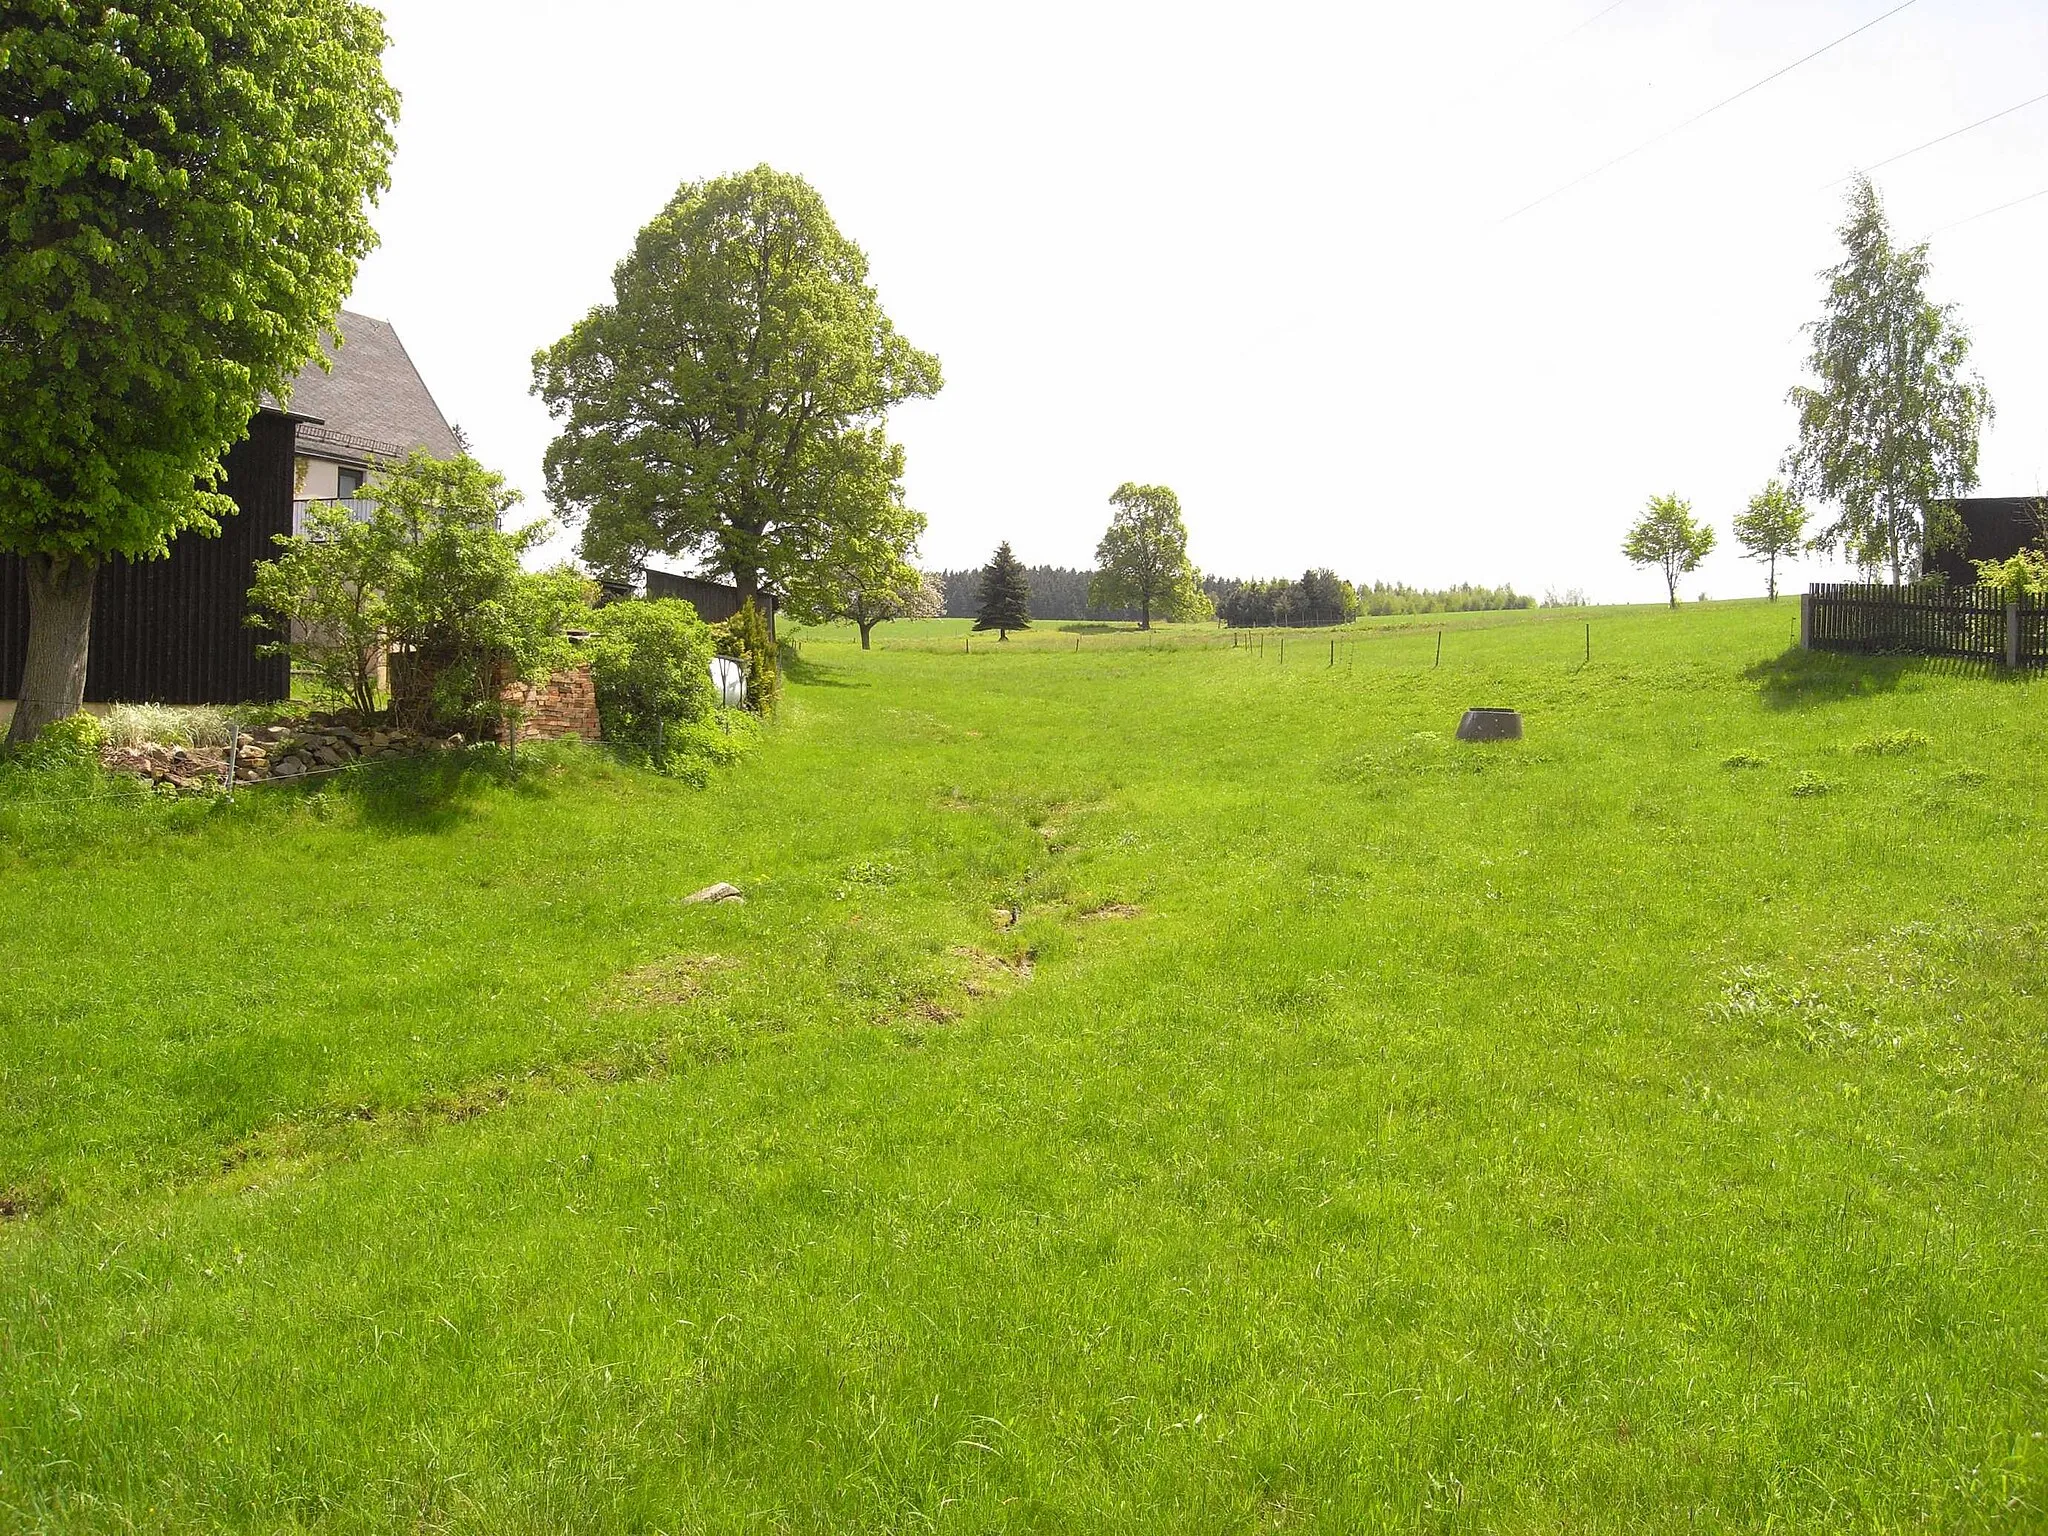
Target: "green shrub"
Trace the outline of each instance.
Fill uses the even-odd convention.
[[[35,739],[14,749],[8,760],[12,766],[29,772],[46,773],[98,769],[100,751],[106,741],[106,733],[99,720],[83,711],[48,724]]]
[[[699,739],[689,728],[707,723],[717,704],[716,690],[709,671],[714,651],[713,633],[686,601],[661,599],[614,603],[593,616],[594,634],[587,646],[603,733],[614,748],[667,772],[678,771],[685,759],[703,756]]]
[[[1795,779],[1789,791],[1793,796],[1803,798],[1821,797],[1831,793],[1834,788],[1832,783],[1808,770],[1802,770]]]
[[[1770,759],[1766,756],[1749,750],[1741,750],[1731,754],[1722,760],[1722,767],[1733,770],[1761,769],[1770,766]]]
[[[1886,733],[1856,743],[1851,749],[1855,754],[1881,756],[1905,754],[1931,745],[1930,739],[1922,732],[1908,728]]]
[[[714,627],[717,654],[739,662],[745,679],[748,708],[760,714],[771,713],[779,697],[780,683],[775,641],[771,635],[766,617],[749,598],[733,617]]]

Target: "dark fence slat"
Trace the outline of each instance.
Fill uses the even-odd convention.
[[[1928,654],[2002,661],[2006,655],[2006,605],[2001,595],[1984,587],[1889,586],[1872,583],[1820,583],[1810,587],[1810,643],[1814,649],[1843,652]],[[2022,662],[2043,660],[2048,625],[2041,609],[2022,606]],[[2037,614],[2030,646],[2027,614]]]

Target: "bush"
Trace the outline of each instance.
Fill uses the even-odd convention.
[[[713,629],[717,653],[739,663],[745,678],[748,708],[760,714],[771,713],[779,696],[780,682],[775,643],[764,615],[749,598],[734,616]]]
[[[651,763],[660,771],[675,773],[686,759],[702,756],[701,744],[689,729],[709,722],[716,705],[716,692],[709,670],[714,651],[713,633],[689,603],[671,599],[614,603],[594,614],[594,636],[587,646],[604,738],[618,750]]]
[[[586,578],[566,567],[531,573],[521,563],[551,532],[545,520],[504,531],[503,520],[520,496],[467,454],[443,462],[416,450],[403,464],[385,466],[364,493],[374,504],[366,521],[315,508],[305,536],[277,538],[280,555],[257,566],[251,617],[293,637],[265,647],[316,673],[326,693],[367,714],[374,709],[377,660],[390,654],[394,713],[409,726],[435,720],[467,726],[499,723],[499,686],[508,674],[536,684],[570,659],[563,629],[581,615],[592,591]]]
[[[98,719],[82,711],[46,725],[36,738],[15,748],[8,759],[12,765],[31,771],[59,771],[98,767],[100,751],[106,740],[105,731]]]

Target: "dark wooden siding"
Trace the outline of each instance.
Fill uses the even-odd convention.
[[[1929,575],[1939,574],[1956,586],[1973,585],[1978,580],[1974,561],[2007,559],[2021,549],[2038,545],[2048,533],[2048,510],[2041,497],[1969,498],[1952,503],[1963,527],[1961,542],[1929,553],[1924,563]]]
[[[649,568],[645,570],[646,596],[650,599],[675,598],[690,602],[703,620],[710,624],[722,622],[737,614],[742,604],[738,588],[728,584],[677,575]],[[758,595],[757,606],[765,605],[771,636],[776,628],[777,605],[772,593]]]
[[[98,575],[85,697],[96,702],[224,703],[279,700],[290,694],[289,660],[256,655],[258,646],[275,637],[244,623],[254,563],[275,553],[272,535],[292,532],[295,426],[292,418],[266,410],[252,422],[250,435],[226,456],[226,492],[240,508],[215,539],[188,532],[173,542],[168,558],[155,561],[110,560]],[[24,665],[28,624],[25,570],[21,559],[0,555],[0,697],[17,697]]]

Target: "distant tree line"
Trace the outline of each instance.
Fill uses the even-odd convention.
[[[1207,577],[1201,584],[1219,619],[1233,627],[1313,626],[1340,623],[1362,615],[1400,615],[1534,608],[1538,601],[1507,586],[1496,588],[1468,583],[1433,590],[1381,582],[1354,586],[1324,567],[1291,579],[1242,579]],[[1087,601],[1094,571],[1052,566],[1026,566],[1031,616],[1039,620],[1137,622],[1137,609],[1095,607]],[[944,588],[944,611],[947,617],[975,617],[980,611],[981,568],[936,573]]]
[[[1088,620],[1106,622],[1137,622],[1137,609],[1103,609],[1089,606],[1089,587],[1095,571],[1051,566],[1032,566],[1024,568],[1029,587],[1030,614],[1036,620]],[[944,612],[947,617],[970,618],[979,615],[982,568],[936,573],[944,588]]]
[[[1509,610],[1533,608],[1538,605],[1535,597],[1516,593],[1511,586],[1495,588],[1480,585],[1462,584],[1437,590],[1415,588],[1402,584],[1374,583],[1371,587],[1360,586],[1359,593],[1364,612],[1372,616]]]

